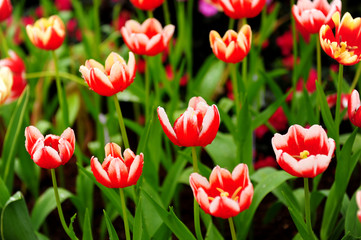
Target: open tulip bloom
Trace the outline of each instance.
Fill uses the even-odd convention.
[[[276,159],[281,168],[290,174],[297,177],[312,178],[324,172],[327,168],[333,155],[335,148],[335,142],[332,138],[328,138],[324,129],[318,125],[314,125],[307,129],[299,125],[292,125],[288,130],[287,134],[283,135],[276,133],[272,139],[272,143],[273,149],[276,155]]]
[[[158,106],[158,117],[160,121],[162,127],[165,133],[168,137],[175,145],[188,147],[193,146],[202,146],[204,147],[212,142],[217,134],[220,123],[220,118],[218,109],[216,105],[209,106],[206,102],[202,97],[194,97],[190,99],[189,104],[187,110],[175,121],[173,129],[166,114],[164,108]]]
[[[220,217],[224,219],[234,217],[244,210],[248,209],[252,201],[254,191],[249,176],[247,164],[239,164],[233,170],[232,174],[226,169],[217,166],[213,169],[208,181],[206,178],[197,173],[192,173],[189,179],[191,188],[192,188],[194,196],[200,206],[206,213],[216,217]]]
[[[119,54],[114,52],[110,53],[105,62],[105,67],[98,62],[92,59],[86,61],[84,65],[80,66],[79,70],[90,88],[91,89],[100,95],[105,96],[111,96],[126,89],[134,80],[136,72],[136,67],[134,54],[130,51],[129,54],[128,65],[125,61]]]
[[[256,17],[262,10],[266,2],[266,0],[219,0],[220,4],[224,11],[226,15],[233,19],[250,18]]]
[[[164,1],[165,0],[130,0],[131,3],[136,7],[142,10],[153,10],[158,7],[162,5]]]
[[[1,0],[0,3],[0,21],[4,21],[5,20],[10,16],[12,12],[12,8],[11,1],[9,0]]]
[[[348,102],[348,115],[350,120],[352,124],[358,127],[361,127],[361,108],[360,110],[361,103],[359,93],[358,91],[354,89],[352,92]]]
[[[74,132],[71,128],[67,128],[60,136],[50,134],[45,136],[45,138],[37,128],[33,126],[30,126],[25,129],[25,138],[26,136],[25,146],[32,159],[39,167],[47,169],[53,169],[65,164],[69,161],[72,156],[74,152],[75,144],[75,137]]]
[[[0,104],[2,104],[9,98],[13,84],[13,75],[9,67],[0,67]]]
[[[336,12],[332,17],[333,22],[335,26],[335,35],[329,25],[324,25],[321,27],[319,35],[321,46],[326,53],[327,54],[343,65],[353,65],[357,63],[361,60],[361,20],[359,17],[354,19],[352,17],[348,12],[344,14],[340,23],[340,13]]]

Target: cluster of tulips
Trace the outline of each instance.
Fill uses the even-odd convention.
[[[341,19],[341,0],[334,0],[331,4],[324,0],[298,0],[292,9],[294,28],[307,40],[312,34],[318,34],[317,51],[317,95],[323,93],[321,82],[322,76],[320,49],[339,63],[339,77],[337,89],[335,119],[323,108],[321,112],[326,124],[327,132],[322,125],[314,124],[304,127],[293,123],[285,134],[274,133],[271,144],[279,167],[294,177],[304,178],[305,196],[305,221],[295,225],[304,239],[312,239],[316,237],[312,229],[309,184],[309,178],[313,179],[325,172],[335,155],[339,164],[341,158],[345,157],[341,150],[340,137],[340,127],[343,100],[342,96],[343,67],[357,64],[361,59],[361,18],[352,18],[351,13],[345,13]],[[105,146],[105,158],[101,163],[94,155],[90,160],[90,168],[97,182],[106,187],[119,189],[122,204],[124,227],[126,239],[131,239],[126,208],[126,201],[123,189],[137,184],[141,176],[147,157],[144,153],[136,154],[131,150],[121,109],[117,94],[121,94],[137,80],[137,64],[139,56],[144,56],[149,62],[150,57],[160,55],[170,47],[175,29],[175,25],[169,24],[163,28],[160,22],[152,16],[152,11],[164,4],[164,0],[130,0],[134,7],[148,12],[150,16],[142,24],[133,19],[128,20],[120,30],[121,37],[129,50],[127,62],[119,53],[111,51],[103,64],[93,59],[89,59],[78,69],[88,88],[101,96],[113,98],[122,139],[125,151],[115,142],[108,142]],[[254,168],[241,158],[242,141],[236,140],[238,163],[232,172],[218,165],[213,168],[208,178],[200,174],[197,147],[205,148],[213,142],[219,131],[222,113],[215,104],[209,105],[202,96],[192,96],[189,101],[187,109],[178,117],[172,126],[164,106],[158,106],[157,111],[159,122],[165,134],[174,145],[181,147],[192,147],[193,170],[189,177],[189,184],[194,194],[194,218],[196,239],[203,239],[200,221],[200,207],[206,214],[229,220],[232,239],[238,239],[235,230],[233,218],[251,207],[255,192],[250,175]],[[51,170],[56,202],[60,219],[64,230],[70,238],[76,239],[64,218],[58,193],[55,169],[69,162],[75,152],[76,138],[74,130],[70,127],[64,85],[59,76],[56,51],[64,42],[67,32],[63,21],[57,14],[46,18],[42,18],[26,26],[27,37],[35,47],[52,53],[55,69],[56,88],[61,116],[60,126],[65,129],[60,136],[49,134],[44,136],[38,128],[32,125],[25,128],[25,147],[31,158],[39,167]],[[252,31],[245,19],[258,16],[265,7],[266,0],[214,0],[206,2],[231,18],[230,27],[222,37],[217,31],[212,30],[209,34],[210,47],[217,58],[228,65],[231,74],[236,131],[242,127],[242,113],[247,96],[247,58],[252,46]],[[0,60],[0,103],[5,104],[17,100],[26,91],[27,85],[25,64],[15,52],[10,50],[1,54],[6,57]],[[361,127],[361,103],[358,91],[354,89],[350,94],[345,95],[348,118],[354,126]],[[146,120],[151,121],[153,108],[150,103],[152,89],[146,77],[144,94],[145,102],[144,110]],[[2,0],[0,4],[0,21],[6,20],[12,13],[12,5],[10,0]],[[361,190],[356,197],[359,210],[353,214],[361,220]],[[243,23],[237,31],[233,30],[235,19]],[[243,63],[242,80],[238,75],[238,63]],[[326,106],[320,96],[316,100],[320,106]],[[297,58],[295,54],[293,65],[297,67]],[[357,127],[352,136],[357,135]],[[6,51],[4,43],[1,50]],[[331,132],[332,138],[327,136]],[[6,42],[2,37],[1,42]],[[7,176],[1,176],[6,180]]]

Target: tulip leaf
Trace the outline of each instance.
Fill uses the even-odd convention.
[[[350,203],[347,210],[345,220],[345,232],[355,238],[361,238],[361,224],[357,216],[357,211],[359,210],[356,201],[356,192],[351,199]]]
[[[27,207],[25,201],[21,192],[17,192],[9,198],[4,207],[1,214],[1,233],[2,239],[11,240],[27,239],[28,240],[36,240],[37,238],[34,231],[29,215]]]
[[[238,237],[241,239],[245,239],[248,233],[252,220],[257,209],[259,205],[265,196],[270,192],[279,186],[283,183],[290,179],[295,178],[295,177],[291,175],[284,171],[280,170],[272,174],[266,175],[263,179],[259,181],[255,188],[252,202],[251,206],[246,210],[238,215],[237,218],[241,218],[235,222],[238,230]]]
[[[68,116],[69,126],[71,126],[73,125],[77,116],[79,112],[80,106],[80,97],[78,93],[74,93],[66,96],[66,100],[65,104],[67,104],[68,112]],[[63,116],[62,115],[62,110],[59,108],[56,114],[56,121],[60,123]],[[68,126],[64,126],[67,127],[69,127]]]
[[[194,239],[195,240],[195,238],[188,228],[184,225],[184,223],[180,221],[176,215],[174,213],[172,207],[170,207],[170,211],[169,212],[163,209],[153,198],[153,197],[143,190],[142,193],[152,204],[155,208],[159,216],[161,217],[163,221],[178,239],[183,240],[190,240]]]
[[[69,234],[68,232],[70,238],[73,240],[78,240],[78,239],[75,234],[73,227],[73,224],[77,215],[77,213],[76,213],[71,217],[69,227],[68,225],[69,232]]]
[[[10,197],[9,191],[8,190],[4,182],[0,176],[0,211],[2,207],[3,208],[6,203]]]
[[[35,230],[39,230],[40,226],[42,225],[46,218],[56,207],[56,203],[55,199],[54,190],[53,188],[48,188],[37,200],[34,205],[31,215],[31,218],[32,224]],[[60,201],[61,202],[62,202],[74,195],[73,194],[65,189],[59,188],[58,189]]]
[[[91,240],[93,239],[92,234],[92,228],[90,219],[89,214],[88,207],[85,211],[85,214],[83,226],[83,235],[82,239],[85,240]]]
[[[107,229],[108,229],[109,237],[110,240],[119,240],[118,236],[112,223],[112,222],[108,216],[105,210],[103,210],[104,215],[106,223]]]

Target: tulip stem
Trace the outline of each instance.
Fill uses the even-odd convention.
[[[194,224],[195,228],[196,236],[198,240],[202,240],[203,239],[200,224],[199,207],[198,203],[195,198],[194,201]],[[199,172],[198,165],[197,155],[196,148],[194,145],[192,148],[193,170],[195,172]]]
[[[199,172],[198,166],[198,162],[197,157],[196,147],[193,146],[192,149],[192,154],[193,164],[193,168],[194,172]]]
[[[81,78],[72,74],[65,72],[58,72],[59,77],[60,77],[63,79],[67,79],[76,83],[84,86],[88,88],[88,86],[85,81]],[[55,72],[51,71],[44,71],[42,72],[26,73],[25,78],[28,79],[36,78],[49,77],[53,77],[57,74]]]
[[[350,92],[351,93],[354,88],[355,90],[356,84],[357,84],[361,74],[361,61],[358,65],[358,67],[352,83],[350,89],[349,93]]]
[[[146,61],[145,62],[146,66],[145,67],[145,106],[145,113],[146,123],[149,119],[149,109],[150,91],[150,73],[149,58],[147,57],[145,57]]]
[[[319,39],[319,35],[320,34],[316,35],[316,39],[317,53],[317,76],[318,82],[319,82],[321,86],[322,84],[322,75],[321,58],[321,48]]]
[[[69,121],[68,110],[66,101],[66,97],[65,97],[63,88],[60,80],[58,68],[58,64],[57,57],[55,53],[55,51],[50,51],[52,52],[53,62],[54,60],[55,75],[56,83],[58,94],[59,105],[62,112],[63,122],[64,126],[62,128],[68,127],[69,125]]]
[[[1,55],[3,58],[8,57],[8,48],[5,35],[4,35],[2,27],[0,27],[0,36],[2,48],[3,53]]]
[[[306,223],[309,233],[309,234],[313,236],[312,226],[311,222],[310,205],[310,198],[309,187],[309,183],[308,178],[304,178],[304,185],[305,203],[305,213]]]
[[[123,213],[123,218],[124,226],[125,230],[126,240],[130,240],[131,238],[130,239],[129,225],[127,216],[126,205],[125,201],[124,190],[121,188],[119,188],[120,198],[121,198],[121,202]]]
[[[231,64],[230,69],[231,67],[231,78],[233,89],[234,98],[235,110],[237,118],[237,119],[239,118],[240,108],[240,103],[239,90],[238,86],[237,71],[237,65],[235,64]]]
[[[163,13],[165,21],[165,23],[166,25],[171,24],[170,16],[169,12],[168,1],[164,1],[162,5],[163,9]]]
[[[153,12],[150,10],[147,11],[148,18],[153,18]]]
[[[56,177],[55,173],[55,169],[51,169],[51,173],[53,186],[55,197],[56,202],[58,211],[58,213],[62,226],[64,230],[71,239],[73,239],[73,238],[70,234],[69,228],[67,226],[64,217],[62,209],[59,195],[58,190]]]
[[[230,228],[232,239],[233,240],[237,240],[237,238],[234,225],[233,220],[233,218],[231,217],[229,218],[228,219]]]
[[[236,21],[232,18],[229,19],[229,24],[228,29],[229,29],[233,30],[234,28],[235,22]]]
[[[337,85],[337,96],[336,109],[335,116],[336,134],[336,140],[335,138],[336,146],[336,154],[337,160],[339,159],[338,157],[339,149],[340,151],[339,134],[340,119],[341,111],[341,95],[342,89],[343,71],[343,65],[339,63],[338,87]]]
[[[121,133],[123,140],[125,149],[130,148],[129,143],[126,131],[122,114],[119,102],[117,96],[117,94],[114,94],[113,97],[116,110],[118,116],[118,120],[121,132]]]

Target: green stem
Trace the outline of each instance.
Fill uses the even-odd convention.
[[[361,73],[361,61],[358,65],[358,67],[352,83],[350,89],[349,93],[350,92],[351,93],[353,89],[355,89],[357,83],[360,77]]]
[[[339,137],[340,115],[341,117],[341,96],[342,90],[343,72],[343,65],[341,64],[339,64],[338,86],[337,89],[337,96],[336,109],[335,116],[336,134],[336,140],[335,138],[336,146],[336,155],[337,159],[339,159],[338,156],[340,148]]]
[[[95,40],[95,46],[99,46],[100,46],[101,40],[100,22],[99,17],[100,0],[94,0],[93,3],[93,14],[94,22]],[[100,48],[96,47],[95,48],[95,50],[96,58],[100,58]]]
[[[164,19],[165,17],[165,23],[166,25],[171,24],[170,16],[169,12],[170,13],[168,5],[168,1],[164,1],[162,5],[163,9]]]
[[[202,240],[203,239],[200,224],[199,207],[198,203],[195,198],[194,201],[194,224],[195,228],[196,236],[198,240]],[[193,167],[193,171],[195,172],[199,172],[198,166],[198,162],[197,157],[196,147],[192,147],[192,151]]]
[[[153,18],[153,13],[150,9],[149,11],[147,11],[148,18]]]
[[[237,73],[237,65],[235,64],[230,64],[231,72],[231,78],[233,90],[234,97],[235,109],[236,115],[238,120],[239,117],[240,109],[240,100],[238,84]]]
[[[247,78],[247,63],[248,57],[245,57],[242,62],[242,79],[244,84],[243,95],[247,92],[247,84],[248,86],[247,81],[248,83]]]
[[[308,231],[311,236],[313,236],[312,226],[311,221],[310,202],[309,184],[308,179],[309,178],[304,178],[304,184],[305,202],[305,212],[306,224]]]
[[[69,73],[65,72],[58,72],[59,77],[60,77],[63,79],[67,79],[83,86],[88,87],[87,83],[81,78]],[[54,77],[56,76],[56,72],[50,71],[44,71],[42,72],[26,73],[25,78],[28,79],[36,78],[49,77]]]
[[[62,127],[64,128],[68,126],[69,126],[69,121],[68,110],[65,96],[63,88],[60,80],[58,68],[58,64],[57,57],[55,53],[55,51],[50,51],[52,52],[53,62],[54,60],[55,75],[56,83],[58,94],[59,105],[62,112],[63,122],[64,125],[66,125]]]
[[[124,190],[121,188],[119,188],[120,198],[121,198],[121,202],[123,213],[123,218],[124,226],[125,230],[126,240],[130,240],[131,239],[130,237],[129,226],[127,214],[125,201]]]
[[[233,30],[234,29],[235,21],[233,18],[229,18],[229,24],[228,29],[232,29]]]
[[[321,48],[319,39],[319,35],[315,35],[316,37],[317,54],[317,78],[321,86],[322,86],[322,75],[321,54]]]
[[[295,20],[291,12],[291,22],[292,32],[293,50],[293,60],[294,58],[293,64],[292,81],[294,92],[296,91],[297,80],[296,75],[297,60],[298,56],[297,39],[297,32],[296,27]],[[291,0],[290,3],[292,7],[294,4],[294,0]]]
[[[4,36],[3,30],[1,25],[0,27],[0,37],[1,45],[3,53],[0,55],[4,58],[8,57],[8,48],[5,35]]]
[[[51,173],[53,186],[55,197],[56,202],[58,211],[58,213],[62,226],[64,230],[71,239],[72,239],[72,236],[70,235],[70,231],[66,224],[63,213],[62,209],[59,195],[58,190],[56,177],[55,173],[55,169],[51,169]]]
[[[233,240],[237,240],[235,229],[233,221],[233,220],[232,216],[231,218],[228,218],[230,228],[232,239]]]
[[[145,59],[146,63],[145,76],[145,117],[147,123],[149,117],[150,93],[150,70],[149,61],[149,57],[146,56]]]
[[[118,116],[118,120],[122,136],[124,144],[125,149],[129,148],[129,144],[127,135],[126,131],[122,114],[118,99],[117,98],[117,94],[113,95],[114,102],[116,110]]]

